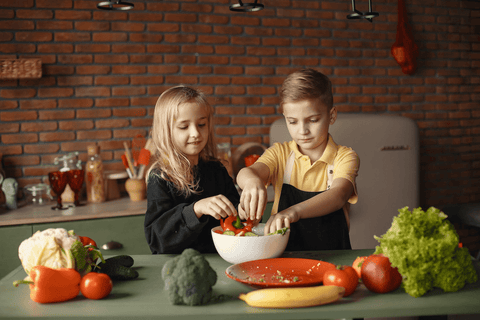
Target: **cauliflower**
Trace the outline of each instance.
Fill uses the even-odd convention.
[[[193,249],[185,249],[182,254],[166,262],[162,270],[162,278],[165,282],[165,290],[167,290],[170,302],[175,305],[199,305],[208,303],[212,297],[212,288],[217,280],[217,275],[203,256],[197,251]]]
[[[74,268],[82,274],[86,274],[90,271],[92,266],[99,257],[103,262],[104,260],[99,250],[88,250],[80,241],[79,237],[72,232],[62,228],[51,228],[43,231],[38,231],[31,237],[23,241],[20,245],[18,250],[19,258],[26,273],[29,275],[32,268],[37,265],[43,265],[54,269],[65,268]]]

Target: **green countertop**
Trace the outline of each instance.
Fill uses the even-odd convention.
[[[287,309],[265,309],[249,307],[245,302],[235,299],[202,306],[174,306],[169,303],[166,293],[163,289],[164,284],[161,278],[161,267],[174,255],[133,255],[140,278],[131,281],[114,282],[114,287],[110,295],[105,300],[88,300],[81,295],[70,301],[53,304],[38,304],[30,300],[28,285],[15,288],[12,284],[14,280],[23,279],[26,275],[20,266],[0,281],[0,318],[18,319],[25,318],[60,318],[77,319],[89,317],[96,317],[104,319],[134,318],[147,319],[159,318],[168,319],[211,319],[321,319],[435,315],[458,314],[480,314],[480,280],[473,284],[468,285],[457,293],[446,293],[436,289],[419,298],[414,298],[405,293],[402,288],[387,294],[376,294],[368,291],[363,285],[359,286],[354,294],[335,303],[311,308]],[[206,254],[206,258],[218,274],[218,280],[214,288],[215,294],[223,294],[237,297],[241,294],[255,289],[251,287],[237,282],[225,276],[225,270],[230,264],[221,259],[217,254]],[[290,257],[316,259],[337,264],[351,264],[357,256],[371,254],[372,250],[350,250],[348,251],[333,251],[284,253],[283,257]],[[476,260],[475,265],[480,275],[480,264]]]

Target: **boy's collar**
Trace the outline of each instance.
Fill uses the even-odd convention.
[[[331,135],[329,134],[327,145],[322,155],[318,161],[320,161],[324,162],[328,164],[333,164],[336,155],[337,149],[337,145],[334,141]],[[292,148],[295,154],[295,158],[298,159],[306,155],[304,155],[304,154],[299,151],[298,146],[294,140],[293,139],[290,143],[292,144]]]

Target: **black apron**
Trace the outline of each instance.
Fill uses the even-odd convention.
[[[302,219],[290,225],[291,232],[286,251],[332,250],[351,249],[348,225],[342,208],[336,211],[320,217]],[[291,171],[293,168],[294,153],[292,152],[287,162],[285,170],[286,174],[282,188],[277,212],[280,212],[295,204],[305,201],[323,192],[309,192],[300,190],[288,183],[290,179]],[[333,176],[332,169],[329,176]],[[331,183],[329,180],[329,188]]]

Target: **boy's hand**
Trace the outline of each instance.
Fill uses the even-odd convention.
[[[252,220],[257,220],[261,219],[267,203],[267,191],[265,186],[261,183],[255,183],[255,180],[246,184],[243,190],[240,198],[239,211],[239,215],[242,220],[245,220],[249,218]]]
[[[270,216],[264,228],[264,234],[266,235],[270,233],[272,233],[285,227],[290,228],[290,224],[299,221],[299,217],[293,210],[289,210],[287,209],[285,210]]]
[[[213,217],[218,220],[221,218],[225,218],[232,215],[236,216],[237,212],[235,208],[228,198],[221,194],[219,195],[207,198],[197,201],[194,205],[194,211],[199,219],[202,215],[209,215]]]

